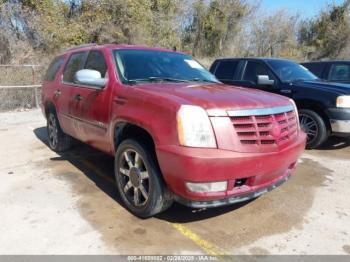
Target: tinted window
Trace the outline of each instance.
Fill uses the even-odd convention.
[[[190,56],[188,55],[174,52],[170,52],[153,50],[140,50],[126,49],[124,50],[114,50],[115,59],[120,77],[124,83],[152,81],[153,83],[155,78],[156,79],[164,81],[175,81],[218,82],[213,75]]]
[[[101,73],[102,78],[104,78],[106,74],[107,68],[104,56],[100,51],[91,51],[89,54],[85,65],[85,69],[90,69],[98,71]]]
[[[219,62],[216,68],[215,74],[218,79],[223,80],[233,80],[235,71],[239,61],[234,61],[224,60]]]
[[[318,77],[321,78],[322,78],[322,74],[326,64],[322,63],[311,63],[309,64],[301,64],[303,65],[307,68],[314,74]]]
[[[55,79],[56,75],[64,61],[65,60],[61,57],[58,57],[54,59],[49,66],[47,71],[46,72],[44,79],[44,80],[49,81],[53,81]]]
[[[84,52],[81,53],[76,53],[71,55],[66,65],[63,76],[63,81],[73,83],[74,81],[74,76],[76,72],[82,68],[84,60],[86,53]]]
[[[350,78],[350,74],[349,65],[345,64],[333,64],[329,73],[329,78],[327,78],[331,81],[348,81]]]
[[[288,83],[301,80],[310,81],[317,80],[318,78],[305,67],[301,65],[291,61],[287,60],[268,60],[267,63],[272,67],[274,71],[279,77],[282,82],[286,82]]]
[[[258,76],[259,75],[268,75],[270,80],[275,80],[273,75],[272,73],[264,64],[252,61],[248,61],[245,72],[243,78],[243,80],[249,81],[254,83],[257,84]]]

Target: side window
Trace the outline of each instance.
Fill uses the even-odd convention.
[[[315,75],[320,78],[322,78],[322,74],[324,70],[326,64],[324,63],[312,63],[308,64],[301,64],[304,66]]]
[[[258,75],[268,75],[270,80],[276,80],[271,71],[264,65],[260,63],[252,61],[248,61],[245,72],[243,78],[243,80],[252,82],[257,85]]]
[[[350,80],[350,70],[349,65],[345,64],[334,64],[331,66],[331,70],[330,70],[328,79],[331,81],[345,81]]]
[[[101,73],[102,78],[104,78],[106,74],[107,68],[106,62],[103,54],[99,51],[90,51],[84,68],[86,69],[90,69],[98,71]]]
[[[65,68],[63,75],[63,81],[65,82],[74,83],[74,76],[77,71],[81,69],[83,64],[86,53],[85,52],[81,52],[79,53],[75,53],[70,56],[69,60],[66,65]]]
[[[54,81],[56,75],[64,61],[63,57],[56,57],[51,63],[48,68],[44,77],[44,80],[47,81]]]
[[[218,79],[225,80],[233,80],[236,69],[239,62],[240,61],[232,60],[222,60],[224,61],[220,61],[216,68],[215,74]]]

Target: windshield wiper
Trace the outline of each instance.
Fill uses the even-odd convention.
[[[164,77],[147,77],[149,78],[136,79],[132,79],[128,80],[128,83],[132,84],[136,84],[138,82],[189,82],[189,81],[184,79],[180,79]]]
[[[195,78],[193,79],[192,80],[192,81],[196,82],[200,82],[215,83],[220,83],[220,82],[212,80],[205,79]]]
[[[297,82],[304,81],[308,81],[306,79],[298,78],[299,79],[295,79],[290,82]]]
[[[285,83],[290,83],[291,84],[302,81],[307,81],[307,80],[299,78],[297,79],[293,79],[285,81]]]
[[[291,80],[288,82],[292,83],[304,81],[322,81],[322,80],[318,78],[314,79],[307,79],[303,78],[299,78],[297,79]]]

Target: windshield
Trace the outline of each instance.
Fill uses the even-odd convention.
[[[308,81],[313,80],[317,80],[318,78],[308,70],[308,69],[301,65],[293,62],[292,61],[280,60],[270,60],[266,62],[273,68],[275,73],[278,75],[282,82],[291,82],[304,80]]]
[[[152,82],[160,81],[177,82],[188,82],[192,81],[205,82],[219,82],[214,76],[196,61],[191,56],[174,52],[166,52],[150,50],[134,50],[125,49],[121,50],[115,50],[113,51],[117,66],[119,75],[123,83],[134,83],[147,81]]]

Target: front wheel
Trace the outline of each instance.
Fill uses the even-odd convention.
[[[131,139],[128,139],[121,143],[119,146],[115,156],[115,173],[118,190],[127,208],[135,215],[142,218],[150,217],[163,211],[172,205],[172,198],[163,180],[153,152],[148,146]]]
[[[302,109],[300,110],[299,111],[299,117],[301,129],[307,134],[307,141],[306,148],[309,149],[313,149],[317,148],[323,144],[327,139],[328,138],[328,134],[327,127],[324,121],[320,115],[314,111],[307,109]]]

